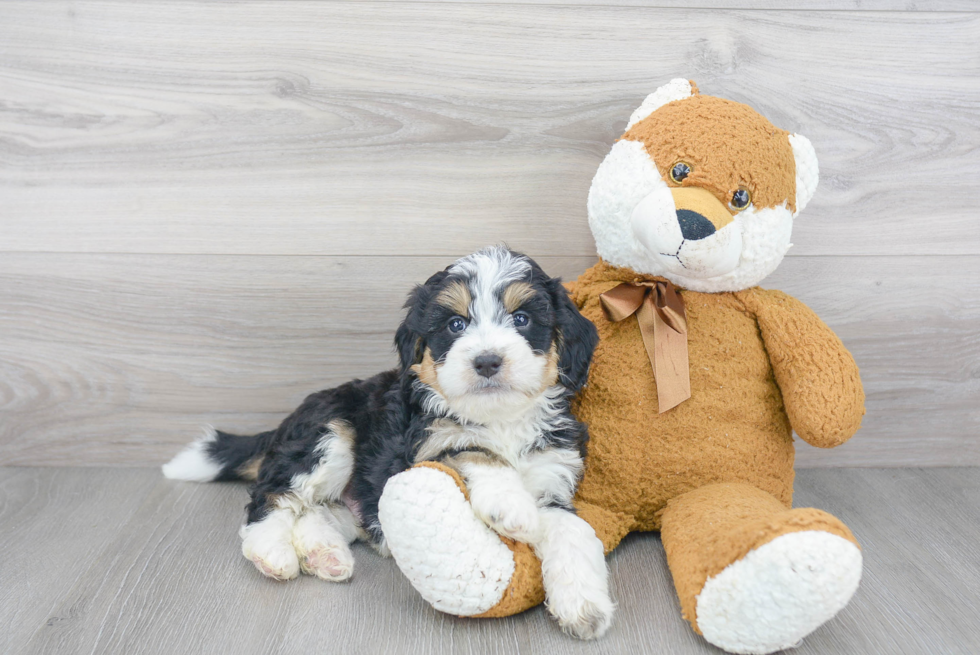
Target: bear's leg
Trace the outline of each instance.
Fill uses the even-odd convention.
[[[738,653],[770,653],[792,646],[832,617],[849,602],[858,585],[862,569],[861,551],[849,529],[839,520],[824,511],[810,508],[788,509],[768,493],[748,484],[729,483],[708,485],[672,499],[663,513],[661,535],[685,619],[709,642],[728,651]]]
[[[425,463],[390,478],[379,503],[379,518],[386,542],[396,563],[422,597],[437,610],[460,616],[494,617],[515,614],[541,603],[544,599],[541,566],[529,545],[501,537],[478,518],[469,503],[463,481],[455,471],[439,464]]]
[[[451,614],[483,618],[509,616],[540,604],[546,598],[541,563],[530,545],[501,537],[478,518],[469,503],[464,483],[455,471],[439,464],[426,462],[393,477],[387,483],[379,505],[379,518],[386,542],[397,564],[419,593],[438,610]],[[627,532],[634,520],[590,505],[576,506],[579,517],[558,515],[559,521],[550,521],[551,514],[546,512],[545,524],[555,523],[555,533],[575,528],[597,533],[605,552],[609,552]],[[556,565],[568,565],[578,555],[585,557],[596,571],[584,571],[582,575],[605,571],[601,555],[586,548],[580,552],[561,548],[559,542],[553,549],[547,539],[537,544]],[[613,608],[600,603],[603,616],[593,622],[590,611],[583,624],[590,629],[579,631],[584,638],[603,632],[609,622],[604,618]],[[552,592],[560,595],[551,601],[560,601],[553,611],[561,614],[573,604],[552,579]],[[553,567],[549,571],[554,579],[561,572]]]

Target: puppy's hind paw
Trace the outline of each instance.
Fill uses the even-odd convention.
[[[254,552],[246,552],[245,555],[264,576],[282,581],[289,580],[297,577],[299,573],[299,563],[291,544],[286,543],[261,554]]]
[[[337,529],[333,515],[327,508],[319,508],[308,511],[297,520],[293,532],[292,538],[303,572],[326,581],[339,582],[348,580],[353,573],[354,558],[345,538]]]
[[[339,582],[348,580],[352,576],[354,561],[351,553],[347,547],[335,547],[328,545],[321,545],[310,550],[305,556],[301,564],[303,572],[327,581]]]
[[[278,509],[272,511],[262,520],[243,526],[240,533],[242,540],[242,555],[251,561],[263,575],[278,580],[288,580],[297,577],[300,569],[298,558],[290,538],[293,520],[292,514],[285,510]]]

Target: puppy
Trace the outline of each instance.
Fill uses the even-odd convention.
[[[360,538],[387,556],[377,505],[388,478],[422,461],[438,461],[457,471],[466,482],[473,511],[497,533],[533,545],[548,569],[548,558],[557,558],[552,568],[571,580],[545,587],[552,607],[563,626],[584,637],[599,636],[608,626],[612,612],[601,545],[590,527],[576,516],[571,503],[581,474],[588,436],[586,428],[569,413],[569,399],[584,385],[597,338],[596,328],[578,312],[557,278],[550,278],[530,258],[497,245],[464,257],[415,288],[406,302],[407,313],[394,338],[401,366],[365,380],[357,380],[311,395],[276,429],[247,438],[212,430],[162,468],[167,478],[199,481],[254,480],[245,525],[241,528],[242,552],[264,575],[281,580],[294,578],[300,571],[333,582],[350,578],[354,563],[349,543]]]

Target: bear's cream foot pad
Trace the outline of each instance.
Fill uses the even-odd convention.
[[[387,483],[379,504],[379,519],[393,558],[414,587],[435,609],[458,616],[475,616],[488,611],[500,602],[512,579],[515,569],[513,553],[499,536],[478,518],[454,478],[435,468],[420,466],[393,476]]]
[[[853,542],[823,531],[802,531],[783,535],[757,548],[706,581],[697,599],[697,624],[706,640],[724,650],[735,653],[758,654],[770,653],[797,645],[802,639],[831,618],[848,603],[857,588],[862,573],[862,557],[860,549]]]

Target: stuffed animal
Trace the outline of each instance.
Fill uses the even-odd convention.
[[[575,506],[609,551],[630,531],[660,531],[684,619],[711,644],[736,653],[770,653],[793,645],[844,608],[859,584],[862,553],[853,534],[839,519],[816,508],[791,508],[794,473],[793,431],[811,445],[828,448],[842,444],[858,430],[864,411],[864,396],[856,364],[837,336],[806,306],[786,294],[755,286],[778,266],[789,247],[793,221],[814,195],[818,174],[815,152],[806,137],[780,130],[749,106],[699,93],[695,83],[678,78],[652,93],[631,116],[625,133],[598,168],[588,197],[588,214],[600,261],[569,286],[574,300],[601,334],[587,384],[572,408],[591,433],[585,469]],[[529,546],[499,538],[475,517],[465,501],[465,486],[446,471],[426,466],[392,477],[383,495],[381,521],[391,553],[416,588],[436,609],[463,616],[501,616],[518,612],[543,601],[540,565]],[[575,611],[590,612],[587,601]]]

